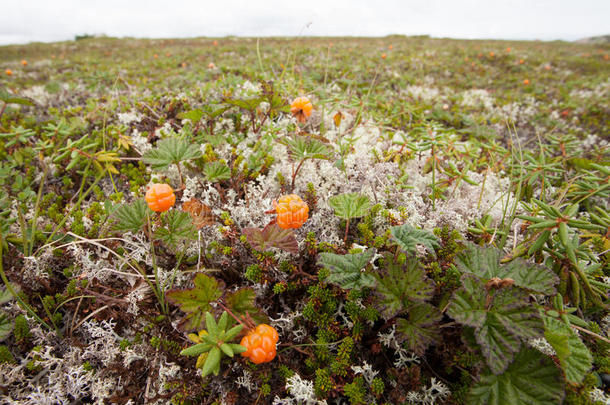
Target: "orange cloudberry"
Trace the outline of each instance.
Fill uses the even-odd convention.
[[[246,347],[246,351],[241,353],[242,356],[250,359],[253,363],[258,364],[272,361],[276,355],[276,347],[279,337],[277,331],[272,326],[265,324],[260,324],[253,330],[243,337],[240,343],[242,346]]]
[[[277,215],[277,225],[284,229],[292,229],[301,227],[305,223],[308,218],[309,208],[307,204],[296,194],[291,194],[280,197],[276,203],[274,200],[274,205]]]
[[[304,123],[311,114],[313,109],[313,106],[310,100],[306,97],[298,97],[292,101],[291,106],[291,113],[296,117],[299,122]]]
[[[147,190],[145,198],[147,202],[150,209],[156,212],[162,212],[166,211],[174,205],[175,201],[175,195],[173,189],[167,184],[152,184]]]

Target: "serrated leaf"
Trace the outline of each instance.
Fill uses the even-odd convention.
[[[143,162],[150,165],[154,170],[165,170],[172,164],[176,164],[180,162],[196,158],[202,156],[198,146],[189,143],[185,140],[177,138],[168,138],[162,140],[157,143],[157,147],[146,152],[142,157]]]
[[[204,175],[208,181],[212,182],[216,182],[227,179],[231,178],[231,172],[230,168],[226,165],[218,161],[214,161],[206,164],[203,170]]]
[[[198,200],[192,197],[190,200],[183,203],[182,206],[182,210],[190,214],[194,226],[199,230],[205,226],[213,225],[216,221],[215,217],[210,206],[202,203]]]
[[[416,245],[422,245],[431,253],[435,256],[435,249],[440,248],[440,243],[437,237],[431,231],[417,229],[405,223],[404,225],[392,227],[391,232],[393,239],[399,246],[402,250],[409,254],[414,255],[417,253]]]
[[[139,199],[130,204],[121,204],[113,213],[114,224],[113,229],[116,231],[129,231],[135,233],[139,231],[147,222],[147,215],[150,211],[146,203],[143,199]]]
[[[508,367],[504,373],[497,375],[488,372],[481,375],[479,381],[471,387],[467,401],[468,405],[536,405],[561,404],[564,396],[564,385],[560,370],[555,365],[551,359],[534,349],[525,347],[516,355],[514,360]]]
[[[249,111],[253,111],[266,99],[259,97],[255,97],[247,99],[225,99],[224,102],[229,105],[236,106],[242,109]]]
[[[406,343],[409,349],[419,355],[423,355],[428,346],[439,340],[440,336],[440,331],[438,327],[438,323],[442,318],[441,312],[435,307],[427,303],[417,303],[408,308],[406,318],[398,318],[396,326],[397,338],[402,343]]]
[[[335,215],[341,218],[346,219],[356,218],[365,216],[368,212],[370,208],[370,201],[368,197],[358,193],[346,193],[331,197],[329,200],[329,204],[334,210]]]
[[[434,283],[426,275],[425,271],[417,260],[408,260],[406,264],[402,265],[391,262],[390,256],[386,256],[388,262],[386,271],[375,275],[377,282],[376,293],[378,297],[378,304],[380,305],[383,315],[388,319],[407,309],[412,303],[424,301],[431,298],[434,292]]]
[[[592,366],[592,356],[590,352],[575,332],[566,324],[556,319],[547,316],[543,316],[545,327],[545,338],[554,348],[563,370],[568,381],[575,384],[580,384]]]
[[[462,279],[463,287],[455,292],[450,303],[447,314],[460,323],[475,328],[476,341],[480,347],[488,366],[493,373],[500,374],[505,370],[513,359],[514,355],[522,347],[522,339],[536,338],[542,335],[542,322],[538,313],[533,306],[529,304],[527,293],[517,288],[513,287],[487,291],[483,282],[473,275],[464,275]]]
[[[552,295],[556,293],[555,286],[559,280],[555,273],[543,266],[526,262],[521,257],[504,264],[500,264],[501,252],[493,248],[483,247],[469,243],[466,250],[461,253],[456,260],[457,268],[463,273],[471,273],[487,281],[495,277],[502,279],[509,278],[514,280],[514,284],[522,288],[547,295]]]
[[[264,323],[268,322],[268,318],[255,304],[256,293],[251,287],[246,287],[227,294],[225,299],[227,307],[238,317],[245,316],[247,312],[257,323]]]
[[[298,243],[292,230],[280,228],[277,224],[273,223],[268,225],[264,228],[262,230],[258,228],[247,228],[243,229],[243,232],[246,236],[248,242],[256,249],[260,251],[264,251],[272,247],[275,247],[287,251],[291,253],[298,254]]]
[[[157,228],[153,235],[175,249],[181,241],[196,239],[196,229],[193,224],[189,214],[183,211],[172,210],[167,212],[164,216],[165,227]]]
[[[333,151],[326,145],[318,140],[308,136],[296,135],[295,137],[285,139],[281,142],[288,147],[290,158],[296,161],[300,161],[306,159],[329,159]]]
[[[337,285],[344,289],[360,289],[364,287],[373,287],[376,282],[373,275],[365,271],[365,267],[375,255],[376,249],[370,249],[361,253],[340,255],[326,252],[318,254],[318,265],[328,268],[331,274],[326,278],[326,282],[332,283]]]
[[[222,294],[222,287],[215,278],[206,275],[202,273],[198,273],[193,280],[194,284],[193,288],[177,290],[171,290],[166,293],[167,299],[174,304],[179,306],[181,310],[187,314],[185,320],[187,329],[201,329],[204,314],[208,311],[212,310],[211,302],[218,300]]]

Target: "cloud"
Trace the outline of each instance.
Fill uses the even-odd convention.
[[[21,43],[31,41],[52,41],[73,39],[76,34],[97,33],[120,37],[124,36],[157,38],[165,37],[218,36],[232,35],[247,36],[290,36],[305,35],[328,36],[382,36],[392,34],[416,35],[423,34],[439,37],[517,39],[560,39],[571,40],[583,37],[608,33],[607,17],[610,13],[610,3],[606,0],[584,0],[577,2],[565,0],[544,0],[533,2],[526,0],[449,1],[439,0],[311,0],[307,2],[234,0],[210,1],[192,0],[171,2],[154,0],[116,0],[96,1],[62,0],[50,1],[35,0],[27,2],[17,1],[4,4],[0,22],[0,43]]]

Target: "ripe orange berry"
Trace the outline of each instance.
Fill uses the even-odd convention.
[[[8,69],[6,69],[5,72],[5,74],[9,76],[12,75],[12,70]]]
[[[529,79],[524,79],[523,82],[524,85],[529,85],[530,83]]]
[[[506,50],[507,53],[511,52],[511,48],[509,47],[507,47]]]
[[[519,64],[523,64],[524,63],[524,59],[520,59],[519,62]]]
[[[174,205],[175,201],[175,196],[172,188],[167,184],[152,184],[149,188],[146,193],[145,199],[147,202],[150,209],[156,212],[162,212],[166,211]]]
[[[292,101],[291,106],[291,113],[296,117],[299,122],[304,123],[311,114],[313,109],[313,106],[310,100],[306,97],[298,97]]]
[[[242,346],[246,347],[246,351],[241,353],[242,356],[250,359],[253,363],[258,364],[272,361],[276,355],[276,347],[279,337],[277,331],[269,325],[265,324],[260,324],[255,329],[250,331],[247,335],[243,337],[240,343]]]
[[[305,223],[308,218],[309,207],[297,194],[291,194],[280,197],[277,202],[273,202],[277,215],[277,219],[276,219],[278,226],[284,229],[295,229],[300,227]]]
[[[158,54],[154,54],[153,56],[156,60],[158,58]]]
[[[21,62],[22,66],[27,66],[28,64],[29,63],[25,60],[22,60]]]
[[[492,57],[496,56],[495,55],[495,53],[493,52],[489,52],[489,56]]]
[[[214,40],[213,43],[214,46],[218,46],[218,41],[216,40]]]
[[[381,56],[382,59],[386,59],[387,56],[386,53],[382,53]]]
[[[388,47],[389,50],[392,50],[393,49],[393,45],[391,43]]]

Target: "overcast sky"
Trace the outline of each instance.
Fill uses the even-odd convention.
[[[23,43],[35,41],[57,41],[73,39],[76,34],[103,34],[120,37],[124,36],[157,38],[207,36],[382,36],[392,34],[417,35],[427,34],[436,37],[516,39],[571,40],[610,33],[610,0],[345,0],[173,0],[10,0],[0,6],[0,44]]]

